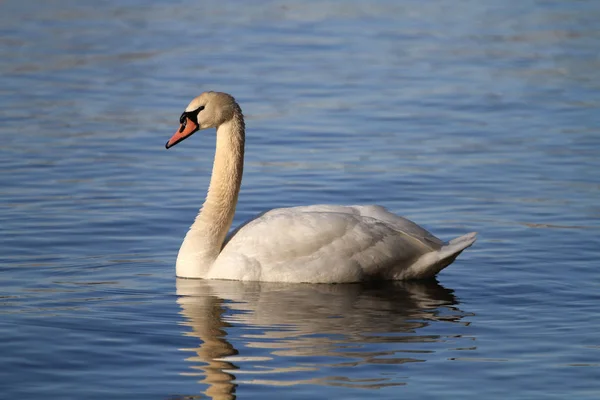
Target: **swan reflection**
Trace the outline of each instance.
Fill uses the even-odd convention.
[[[465,314],[455,307],[457,301],[451,290],[444,288],[436,282],[395,282],[373,285],[354,284],[348,285],[314,285],[229,281],[216,281],[177,279],[178,302],[185,320],[185,335],[200,338],[199,347],[185,350],[196,354],[185,359],[192,363],[190,375],[202,377],[200,382],[208,385],[207,395],[215,399],[233,399],[236,386],[241,383],[257,383],[267,385],[319,384],[368,388],[405,384],[406,370],[396,373],[391,372],[383,374],[372,369],[351,368],[367,365],[398,365],[426,361],[426,355],[435,352],[435,343],[446,341],[450,336],[422,332],[425,327],[435,322],[460,323]]]

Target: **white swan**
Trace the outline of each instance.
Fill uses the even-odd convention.
[[[232,96],[218,92],[206,92],[192,100],[180,118],[180,128],[165,145],[170,148],[201,129],[216,128],[216,151],[208,194],[200,211],[185,237],[177,258],[176,273],[178,277],[250,281],[312,283],[344,283],[374,280],[397,280],[431,278],[452,262],[465,249],[476,241],[476,233],[470,233],[445,243],[411,221],[391,213],[381,206],[355,206],[321,205],[273,209],[240,226],[226,239],[235,211],[242,179],[244,155],[245,125],[240,107]]]

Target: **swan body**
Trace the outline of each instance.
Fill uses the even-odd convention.
[[[198,130],[215,127],[217,131],[215,158],[211,180],[206,200],[185,238],[178,255],[176,266],[176,276],[187,278],[218,279],[250,281],[309,283],[344,283],[374,280],[399,280],[431,278],[448,265],[465,249],[476,241],[476,233],[470,233],[445,243],[413,222],[374,205],[357,206],[319,205],[274,209],[266,212],[237,228],[227,237],[234,215],[242,178],[245,135],[245,126],[241,110],[231,95],[217,92],[205,92],[192,101],[180,118],[180,128],[166,144],[167,149],[187,138]]]

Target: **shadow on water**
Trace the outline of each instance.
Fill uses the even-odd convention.
[[[435,322],[459,323],[465,314],[456,307],[458,302],[452,291],[434,281],[422,282],[399,282],[371,285],[354,284],[346,285],[302,285],[247,282],[190,280],[177,279],[178,303],[187,327],[183,335],[197,337],[201,342],[198,348],[184,350],[193,351],[196,355],[185,359],[191,363],[189,375],[203,377],[199,382],[208,386],[205,394],[216,399],[232,399],[239,383],[273,386],[289,386],[301,384],[325,385],[361,388],[376,388],[407,384],[394,377],[379,375],[365,378],[364,374],[350,373],[349,367],[359,367],[366,364],[394,365],[426,361],[424,355],[435,352],[424,344],[446,340],[441,335],[422,333],[424,328]],[[234,338],[227,332],[236,328],[245,330]],[[327,376],[322,369],[336,372],[335,376]],[[277,378],[268,379],[270,374],[277,374]],[[288,381],[281,376],[293,376]],[[285,362],[276,361],[285,358]]]

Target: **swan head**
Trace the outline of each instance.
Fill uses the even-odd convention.
[[[216,128],[220,125],[232,119],[235,113],[239,108],[234,98],[227,93],[208,91],[193,99],[182,114],[180,118],[180,127],[165,145],[167,149],[184,140],[192,135],[199,130],[203,129]]]

